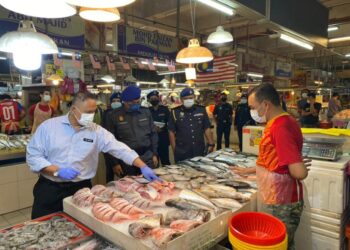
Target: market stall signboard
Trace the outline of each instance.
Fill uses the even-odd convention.
[[[121,53],[133,56],[145,57],[152,58],[156,57],[160,59],[164,59],[175,60],[178,49],[177,42],[177,38],[161,34],[157,32],[151,32],[135,28],[130,27],[123,25],[118,25],[118,49]]]
[[[74,16],[66,18],[52,19],[39,18],[33,17],[29,17],[15,12],[9,11],[1,7],[0,10],[0,37],[7,32],[17,31],[19,22],[23,20],[29,20],[33,22],[38,32],[44,33],[51,37],[56,43],[58,47],[66,48],[70,49],[83,50],[85,42],[84,36],[85,32],[85,25],[83,20],[78,16]]]

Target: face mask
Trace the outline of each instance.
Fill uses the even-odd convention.
[[[224,97],[220,99],[224,102],[228,101],[227,100],[227,99],[228,98]]]
[[[308,94],[307,96],[307,93],[303,93],[302,96],[302,98],[307,98]]]
[[[187,99],[183,101],[184,106],[187,108],[191,108],[194,104],[194,99]]]
[[[265,123],[266,121],[266,117],[265,115],[261,117],[261,115],[260,117],[257,110],[250,110],[251,117],[258,123]]]
[[[158,100],[150,100],[151,105],[153,106],[157,106],[158,105],[160,101]]]
[[[77,107],[77,109],[81,114],[81,118],[79,120],[75,115],[74,113],[74,115],[80,125],[84,127],[87,127],[91,125],[93,121],[95,113],[91,114],[87,113],[82,113],[81,112]]]
[[[44,95],[43,98],[44,102],[50,102],[51,100],[51,96],[49,95]]]
[[[239,101],[243,104],[246,104],[247,103],[247,99],[241,99],[241,101]]]
[[[112,102],[111,104],[111,108],[114,109],[120,108],[122,105],[122,103],[120,102]]]
[[[137,103],[138,104],[132,104],[129,109],[130,112],[136,112],[140,110],[141,105]]]

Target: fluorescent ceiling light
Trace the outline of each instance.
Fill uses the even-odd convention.
[[[152,64],[155,66],[163,67],[167,67],[169,66],[165,63],[157,63],[153,62]],[[148,62],[144,61],[140,62],[145,65],[148,65]]]
[[[157,82],[153,82],[141,81],[137,81],[138,86],[141,85],[158,85],[158,83]]]
[[[337,26],[329,26],[327,30],[329,32],[335,31],[339,29],[339,27]]]
[[[59,53],[62,55],[65,56],[73,56],[73,53],[69,52],[63,52],[65,51]]]
[[[101,78],[101,79],[106,82],[108,83],[112,83],[116,81],[115,80],[112,76],[108,75],[106,75]]]
[[[0,60],[7,60],[7,58],[5,57],[0,57]]]
[[[119,20],[120,20],[120,14],[117,8],[107,8],[101,9],[87,8],[83,7],[81,8],[80,9],[79,14],[83,19],[95,22],[115,22]]]
[[[346,54],[345,57],[350,57],[350,53],[348,54]]]
[[[350,36],[343,36],[345,37],[341,37],[333,38],[329,39],[330,44],[331,43],[335,42],[339,42],[350,41]]]
[[[220,11],[229,15],[234,15],[234,10],[231,8],[214,0],[196,0],[204,4]]]
[[[263,78],[263,75],[258,73],[247,73],[248,76],[259,78]]]
[[[114,45],[110,43],[107,43],[106,46],[111,47],[115,46]]]
[[[83,7],[94,8],[109,8],[120,7],[125,6],[134,2],[136,1],[134,0],[64,0],[69,4]],[[43,1],[47,1],[49,0],[45,0]],[[29,0],[24,0],[27,1]]]
[[[158,75],[169,75],[178,74],[185,73],[185,70],[179,70],[177,71],[173,71],[175,72],[169,71],[161,72],[157,72]]]
[[[309,50],[313,50],[313,48],[314,46],[299,39],[297,39],[288,35],[284,34],[282,34],[281,33],[280,38],[283,40],[291,43],[304,48]]]
[[[72,6],[61,0],[47,1],[49,0],[0,0],[0,4],[7,9],[24,15],[43,18],[62,18],[72,16],[76,14],[76,7]]]
[[[232,34],[224,30],[225,29],[221,26],[218,26],[215,32],[211,33],[208,38],[207,41],[208,43],[213,44],[217,44],[231,42],[233,41],[233,37]]]

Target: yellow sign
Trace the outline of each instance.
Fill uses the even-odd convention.
[[[64,78],[64,71],[61,69],[57,69],[56,72],[56,74],[60,76],[62,78]]]
[[[45,74],[49,76],[50,75],[54,73],[53,69],[54,71],[54,64],[46,64],[45,67]]]

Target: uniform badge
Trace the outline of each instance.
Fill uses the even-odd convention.
[[[119,116],[119,118],[118,118],[120,122],[123,122],[125,120],[124,116]]]

